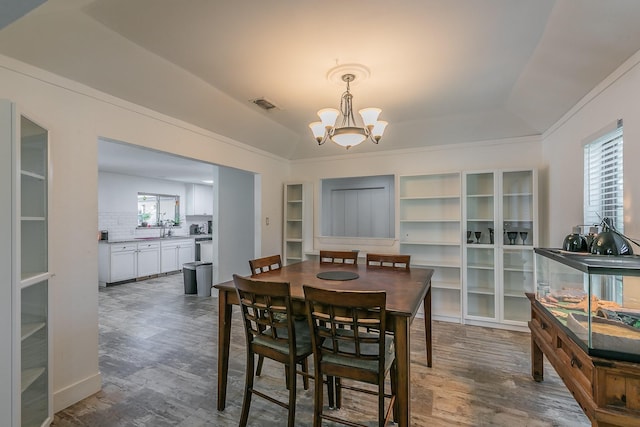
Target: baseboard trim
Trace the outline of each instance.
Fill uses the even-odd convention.
[[[96,374],[56,391],[53,394],[53,411],[55,413],[68,407],[101,390],[102,384],[102,379],[101,375],[98,371]]]

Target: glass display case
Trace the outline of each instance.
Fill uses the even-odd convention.
[[[535,248],[536,282],[536,293],[535,298],[552,318],[556,320],[563,330],[590,356],[613,359],[636,363],[640,362],[640,256],[632,255],[618,256],[596,255],[568,252],[558,249],[549,249]]]

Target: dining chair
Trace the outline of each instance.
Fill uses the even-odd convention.
[[[335,401],[337,409],[341,407],[342,388],[378,396],[378,424],[383,427],[390,418],[392,411],[396,415],[395,400],[397,384],[396,378],[394,338],[384,333],[365,331],[369,326],[379,331],[384,331],[386,326],[386,293],[378,291],[354,291],[326,290],[303,285],[305,301],[311,334],[316,382],[314,397],[314,427],[320,427],[323,419],[343,424],[356,426],[363,425],[340,419],[323,411],[323,396],[322,381],[323,375],[335,379]],[[377,385],[377,391],[366,389],[361,386],[342,384],[342,378],[370,384]],[[385,379],[390,372],[391,382],[391,394],[385,394]],[[390,399],[388,408],[385,413],[385,397]]]
[[[346,264],[357,265],[358,259],[358,251],[338,251],[320,250],[319,257],[321,264]]]
[[[277,269],[282,268],[282,264],[281,257],[279,254],[269,256],[250,260],[249,261],[251,271],[251,275],[255,275],[263,273],[269,271]]]
[[[257,395],[288,410],[288,426],[293,427],[295,419],[296,393],[296,383],[297,373],[307,377],[309,374],[296,370],[296,366],[313,354],[309,325],[306,319],[296,320],[292,313],[292,306],[289,283],[260,281],[242,277],[234,273],[233,278],[241,308],[245,330],[247,354],[245,388],[240,423],[240,427],[247,425],[252,395]],[[277,400],[266,392],[254,389],[254,359],[256,354],[284,364],[286,369],[285,379],[289,394],[288,403]],[[322,391],[322,380],[320,388]]]
[[[388,254],[383,254],[367,253],[366,258],[366,264],[367,268],[377,268],[399,270],[410,270],[410,261],[411,257],[410,255]]]
[[[282,268],[281,256],[278,254],[250,260],[249,263],[252,277],[258,276],[263,273]],[[264,356],[259,355],[256,370],[256,377],[261,375],[264,362]],[[303,379],[304,389],[308,389],[309,384],[306,375]],[[303,363],[303,371],[308,373],[308,363],[306,359]]]

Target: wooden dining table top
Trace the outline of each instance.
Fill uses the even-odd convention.
[[[386,291],[386,309],[389,314],[414,318],[428,290],[433,273],[432,269],[415,268],[410,270],[396,270],[348,264],[321,264],[316,260],[309,260],[290,265],[251,277],[256,280],[289,282],[291,295],[293,300],[304,300],[303,285],[307,285],[332,290],[371,291]],[[353,272],[358,274],[358,278],[350,280],[330,280],[318,278],[317,273],[334,271]],[[236,290],[232,280],[213,286],[220,290],[227,291]]]

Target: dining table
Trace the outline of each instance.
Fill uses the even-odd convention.
[[[411,417],[410,398],[411,386],[410,361],[410,325],[417,314],[421,305],[424,306],[427,366],[432,367],[431,292],[431,280],[434,270],[425,268],[412,268],[408,270],[397,270],[349,264],[324,264],[315,259],[310,259],[250,277],[257,280],[289,282],[292,301],[295,314],[306,315],[304,300],[303,285],[332,290],[377,291],[386,291],[387,330],[393,333],[395,339],[397,387],[396,403],[398,409],[396,419],[399,426],[409,426]],[[217,408],[219,412],[225,410],[233,305],[239,304],[235,286],[232,280],[214,285],[218,292],[219,313],[218,336],[218,385]]]

